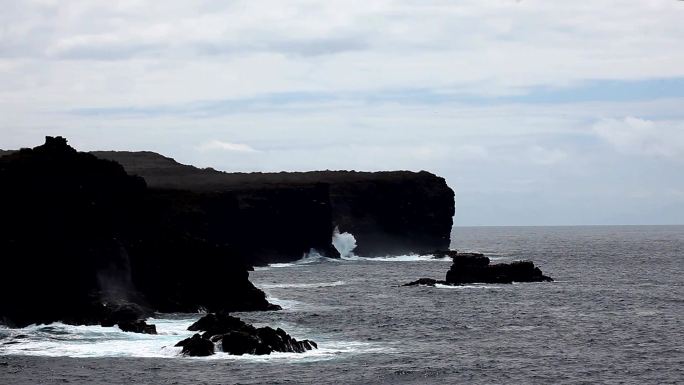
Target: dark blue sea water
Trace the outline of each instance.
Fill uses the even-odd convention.
[[[161,336],[140,336],[110,328],[55,325],[0,331],[0,384],[70,383],[253,384],[259,383],[386,384],[417,383],[544,383],[684,383],[684,226],[592,227],[500,227],[454,228],[452,247],[464,251],[482,251],[496,261],[530,259],[557,282],[504,285],[474,285],[459,287],[402,287],[398,285],[423,277],[443,278],[451,262],[410,256],[375,259],[353,258],[336,261],[313,258],[294,264],[277,265],[252,272],[252,280],[285,309],[281,312],[239,313],[248,322],[282,327],[296,337],[318,341],[320,349],[309,353],[234,357],[221,354],[210,358],[179,358],[171,345],[188,334],[183,329],[199,315],[159,315],[156,322]]]

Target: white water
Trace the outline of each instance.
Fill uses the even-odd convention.
[[[303,255],[302,258],[294,262],[286,263],[274,263],[270,264],[266,267],[255,267],[255,270],[264,270],[270,268],[277,268],[290,267],[309,264],[316,263],[331,261],[335,261],[335,259],[328,258],[323,256],[319,254],[316,250],[312,249],[310,252]]]
[[[437,258],[431,255],[426,255],[410,254],[408,255],[391,256],[381,257],[365,257],[355,256],[355,255],[343,258],[344,260],[353,261],[366,261],[389,262],[423,262],[446,261],[450,262],[453,260],[449,257]]]
[[[61,357],[121,357],[238,360],[261,362],[272,361],[312,361],[332,359],[341,355],[386,352],[392,353],[392,349],[368,342],[335,340],[319,335],[315,338],[320,348],[302,353],[274,353],[262,356],[250,355],[236,356],[217,351],[215,355],[208,357],[184,357],[180,355],[181,348],[173,346],[181,340],[192,336],[195,332],[187,331],[187,327],[199,318],[199,314],[189,314],[170,318],[151,318],[146,322],[156,325],[158,334],[152,335],[123,332],[117,327],[87,326],[75,326],[58,323],[47,325],[32,325],[22,329],[11,329],[0,326],[0,335],[6,336],[0,344],[0,355],[19,355]],[[312,331],[292,325],[276,325],[287,328],[288,332],[297,339],[311,338]],[[279,301],[284,304],[289,301]]]
[[[173,347],[179,341],[193,335],[187,328],[190,324],[198,319],[200,315],[187,315],[181,318],[171,319],[148,319],[148,323],[156,325],[158,334],[153,335],[123,332],[117,327],[87,326],[74,326],[61,323],[55,323],[47,325],[32,325],[22,329],[0,329],[1,333],[9,336],[0,347],[0,355],[16,354],[23,355],[85,357],[172,357],[179,355],[181,348]],[[6,343],[15,341],[20,343]]]
[[[344,285],[347,282],[343,281],[337,281],[333,282],[328,282],[306,283],[294,283],[272,284],[261,284],[260,288],[264,289],[281,288],[312,288],[331,287]]]
[[[339,228],[335,227],[332,238],[332,244],[337,250],[340,254],[341,258],[354,257],[353,251],[357,245],[355,237],[350,233],[346,232],[340,233]]]

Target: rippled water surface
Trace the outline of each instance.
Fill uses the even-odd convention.
[[[335,261],[312,258],[297,264],[282,264],[252,272],[252,280],[269,294],[270,300],[283,306],[284,311],[238,314],[248,322],[282,327],[296,337],[317,341],[321,349],[300,355],[291,354],[233,357],[221,354],[211,358],[180,359],[172,344],[188,335],[185,329],[198,315],[157,316],[158,336],[142,336],[102,327],[73,327],[58,324],[0,331],[0,383],[16,384],[51,383],[259,383],[538,383],[683,383],[684,375],[684,227],[680,226],[631,227],[545,227],[455,228],[452,247],[465,251],[481,251],[496,260],[532,259],[555,283],[421,287],[402,287],[398,285],[423,277],[443,278],[451,261],[407,256],[376,259],[353,258]]]

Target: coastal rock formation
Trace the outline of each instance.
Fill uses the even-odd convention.
[[[426,172],[333,172],[232,174],[182,165],[154,153],[76,152],[62,137],[47,137],[44,146],[0,153],[0,213],[0,261],[3,265],[0,287],[0,296],[0,322],[15,326],[60,321],[76,324],[122,325],[131,330],[150,331],[140,323],[154,311],[167,312],[276,310],[280,307],[268,303],[264,293],[249,282],[249,271],[253,265],[296,260],[312,250],[333,258],[339,255],[332,245],[333,228],[353,233],[359,245],[355,252],[362,255],[396,254],[448,247],[454,195],[443,179]],[[261,341],[270,341],[276,337],[262,330]]]
[[[340,256],[330,242],[333,229],[353,234],[357,242],[355,254],[363,256],[379,256],[426,252],[449,247],[454,207],[454,194],[443,178],[424,171],[418,172],[401,171],[385,172],[330,171],[263,173],[227,173],[208,168],[203,169],[181,164],[170,158],[151,152],[100,151],[91,153],[101,159],[112,160],[122,165],[128,174],[142,177],[148,186],[147,195],[167,203],[167,207],[177,207],[185,222],[193,218],[196,223],[185,228],[211,243],[230,245],[235,255],[249,265],[262,265],[275,262],[289,262],[299,259],[313,249],[323,256],[334,257]],[[14,153],[5,150],[0,156]]]
[[[493,283],[532,282],[538,282],[553,281],[550,277],[543,275],[542,271],[530,261],[516,261],[509,263],[490,264],[490,260],[482,254],[476,253],[458,253],[453,257],[453,263],[446,275],[446,281],[448,284]]]
[[[155,325],[148,325],[145,321],[141,320],[131,321],[119,322],[117,326],[124,332],[131,332],[145,334],[157,334],[156,327]]]
[[[0,322],[20,327],[33,323],[63,322],[77,324],[125,325],[135,327],[153,311],[175,312],[195,311],[202,307],[211,311],[266,310],[278,308],[266,301],[265,294],[248,281],[248,268],[228,244],[209,241],[206,231],[200,231],[207,222],[202,216],[197,216],[196,207],[175,196],[166,200],[147,189],[143,178],[128,175],[119,164],[77,151],[68,146],[65,139],[48,137],[44,145],[31,149],[25,149],[0,157],[0,210],[2,217],[0,224]],[[187,192],[183,197],[191,202],[197,198]]]
[[[442,284],[446,284],[446,281],[440,281],[435,279],[429,278],[420,278],[420,279],[401,285],[404,286],[434,286],[439,283]]]
[[[199,334],[196,334],[191,337],[181,341],[176,344],[177,347],[182,347],[182,355],[188,356],[192,356],[201,357],[206,356],[213,355],[215,351],[215,347],[214,343],[207,339],[202,338]]]
[[[312,248],[327,256],[338,255],[331,245],[331,235],[334,228],[353,234],[357,242],[356,255],[371,256],[424,253],[430,250],[449,248],[455,195],[443,179],[425,171],[417,172],[400,171],[387,172],[330,171],[279,173],[228,173],[179,164],[174,160],[152,152],[93,152],[97,157],[117,161],[131,174],[143,177],[150,188],[161,193],[189,191],[203,194],[194,204],[201,210],[207,206],[219,207],[223,211],[206,219],[212,229],[223,229],[220,233],[212,234],[214,241],[232,243],[248,261],[256,264],[297,260]]]
[[[221,348],[224,352],[235,355],[249,354],[262,355],[274,352],[292,352],[301,353],[318,347],[315,342],[307,340],[298,341],[279,328],[275,329],[268,327],[255,328],[254,326],[245,323],[238,318],[222,313],[208,314],[190,326],[188,331],[204,331],[202,335],[196,334],[192,337],[179,342],[176,346],[183,346],[182,354],[190,356],[207,353],[207,342],[212,343],[221,341]]]
[[[446,275],[446,279],[442,281],[429,278],[422,278],[412,282],[402,285],[403,286],[414,286],[418,285],[433,286],[437,284],[454,285],[477,283],[490,283],[509,284],[515,282],[551,282],[553,279],[543,274],[541,270],[530,261],[516,261],[509,263],[490,264],[489,258],[480,253],[460,253],[456,251],[447,250],[429,253],[437,257],[443,257],[448,256],[453,259],[453,263]]]

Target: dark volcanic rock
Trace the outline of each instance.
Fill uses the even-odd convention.
[[[0,264],[0,320],[11,326],[21,327],[29,324],[62,321],[73,324],[97,324],[110,325],[144,319],[153,311],[195,311],[202,307],[213,311],[264,310],[273,309],[262,292],[248,281],[248,268],[229,244],[210,241],[209,229],[206,214],[197,215],[197,194],[189,192],[168,196],[148,190],[142,178],[128,175],[119,164],[77,151],[68,146],[65,139],[48,137],[44,145],[31,149],[25,149],[0,157]]]
[[[263,327],[258,329],[256,334],[261,341],[261,353],[258,349],[254,354],[269,354],[272,352],[289,352],[302,353],[313,348],[316,344],[311,345],[311,341],[307,340],[299,341],[287,334],[283,329],[277,328],[275,330],[269,327]]]
[[[439,281],[434,279],[428,278],[421,278],[417,280],[406,284],[401,285],[404,286],[415,286],[419,285],[428,286],[434,286],[438,283],[447,283],[444,281]]]
[[[485,283],[539,282],[552,281],[550,277],[545,276],[537,266],[536,268],[531,261],[517,261],[510,263],[503,263],[490,265],[490,259],[481,254],[474,253],[460,254],[460,253],[452,257],[454,262],[446,275],[446,282],[450,284]]]
[[[109,327],[119,324],[132,324],[153,315],[153,311],[138,304],[125,301],[120,301],[118,302],[112,302],[103,304],[98,316],[100,325],[102,326]]]
[[[301,353],[318,347],[315,342],[307,340],[299,341],[287,334],[284,330],[267,327],[257,328],[245,323],[235,316],[220,314],[209,314],[203,317],[187,329],[191,331],[205,331],[201,336],[204,340],[211,342],[220,340],[224,352],[235,355],[250,354],[261,355],[276,352],[292,352]],[[181,342],[176,346],[185,346],[187,339]],[[200,335],[196,334],[194,338]]]
[[[120,162],[131,174],[144,176],[153,194],[188,213],[200,223],[191,229],[214,244],[230,244],[235,251],[248,265],[262,265],[274,262],[291,262],[301,258],[313,249],[327,257],[340,257],[331,242],[333,225],[328,184],[315,181],[307,181],[303,183],[285,183],[275,180],[264,183],[254,183],[240,179],[226,184],[223,177],[228,174],[209,169],[199,169],[179,164],[172,159],[148,152],[135,153],[127,152],[95,152],[95,156]]]
[[[355,254],[365,256],[416,253],[448,248],[454,210],[454,194],[443,179],[425,171],[417,172],[400,171],[388,172],[325,171],[285,173],[228,173],[179,164],[172,159],[152,152],[127,152],[102,151],[91,153],[100,158],[119,162],[129,174],[142,176],[150,188],[148,193],[178,209],[180,216],[193,218],[197,223],[189,230],[214,244],[230,244],[234,251],[248,264],[254,265],[297,260],[312,249],[331,257],[340,256],[331,244],[331,236],[334,228],[353,234],[358,242]]]
[[[182,354],[188,356],[206,356],[213,355],[215,350],[214,343],[206,339],[202,338],[199,334],[196,334],[191,337],[181,341],[174,346],[182,346]]]
[[[123,321],[118,323],[118,327],[125,332],[130,332],[146,334],[157,334],[156,327],[155,325],[148,325],[144,320],[140,320],[136,321]]]
[[[327,255],[336,255],[330,244],[330,236],[335,225],[343,232],[350,232],[355,236],[358,246],[354,253],[365,256],[416,253],[448,248],[454,210],[454,193],[447,185],[444,179],[427,172],[378,172],[330,171],[283,173],[226,173],[179,164],[172,159],[150,152],[95,152],[95,156],[120,162],[129,173],[143,177],[151,188],[168,191],[172,190],[203,192],[218,199],[216,203],[232,216],[221,215],[219,228],[232,230],[216,234],[216,240],[235,242],[250,262],[262,263],[297,259],[311,247]],[[231,200],[239,202],[236,210]],[[197,201],[196,206],[200,207],[204,204]],[[240,233],[241,225],[246,230]],[[256,238],[249,234],[259,234]]]
[[[224,313],[217,313],[215,314],[211,313],[206,315],[188,327],[188,331],[203,331],[203,337],[208,339],[216,335],[234,331],[239,331],[249,329],[255,329],[250,325],[245,323],[240,318],[234,317]]]
[[[244,331],[232,331],[222,335],[221,341],[222,343],[222,350],[227,353],[234,355],[253,354],[271,354],[262,343],[260,339],[256,334],[252,334]]]
[[[3,266],[0,284],[0,314],[16,326],[24,326],[29,323],[65,320],[76,323],[97,323],[100,310],[101,297],[108,295],[115,285],[125,291],[127,284],[126,276],[127,255],[121,252],[122,244],[121,239],[126,231],[125,223],[135,215],[136,203],[144,195],[145,185],[141,178],[127,175],[121,166],[113,162],[101,160],[89,154],[75,152],[62,138],[47,138],[45,144],[34,149],[24,149],[0,158],[0,210],[2,217],[0,224],[0,258]],[[100,275],[112,285],[101,285]]]
[[[419,285],[432,286],[439,284],[454,285],[476,283],[501,283],[505,284],[515,282],[536,282],[553,281],[553,279],[544,275],[538,267],[535,267],[531,261],[517,261],[509,263],[503,263],[490,265],[490,260],[484,254],[478,253],[461,253],[451,250],[444,251],[435,251],[427,253],[436,257],[444,257],[449,256],[453,258],[453,263],[449,271],[447,272],[445,281],[436,280],[431,278],[421,278],[401,286],[415,286]]]

